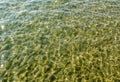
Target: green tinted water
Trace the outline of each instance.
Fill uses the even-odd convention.
[[[106,82],[120,82],[120,49],[120,7],[120,1],[118,0],[59,0],[0,0],[0,67],[0,79],[4,82],[8,81],[13,82],[13,81],[18,82],[54,82],[52,81],[59,82],[91,82],[95,81],[97,82],[101,81]]]

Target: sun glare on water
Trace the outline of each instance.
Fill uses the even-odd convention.
[[[5,26],[3,25],[1,25],[1,29],[4,30],[5,28]]]

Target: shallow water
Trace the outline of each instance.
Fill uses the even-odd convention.
[[[75,82],[71,80],[71,76],[76,72],[75,77],[79,75],[79,73],[84,76],[84,74],[91,77],[85,79],[91,79],[88,82],[92,81],[91,78],[92,76],[92,79],[95,73],[95,78],[100,77],[108,80],[111,76],[112,79],[118,78],[120,72],[119,67],[119,61],[120,55],[119,57],[120,37],[120,0],[0,0],[0,82],[1,79],[5,82],[8,80],[12,81],[25,80],[22,82],[26,82],[26,78],[29,79],[35,80],[36,77],[43,79],[44,80],[39,82],[47,81],[48,78],[54,79],[54,73],[56,77],[56,75],[59,70],[58,68],[62,69],[66,70],[65,72],[62,70],[59,77],[57,78],[62,79],[66,78],[73,82]],[[43,77],[39,76],[39,69],[41,72],[41,68],[44,71],[40,73]],[[43,72],[48,73],[44,70],[48,70],[49,74],[42,74]],[[85,68],[90,69],[87,73]],[[67,74],[67,76],[63,77],[63,74]],[[102,72],[96,73],[97,70]],[[112,69],[110,72],[108,68]],[[82,82],[80,81],[74,81],[77,82]],[[105,76],[110,75],[110,77]],[[28,72],[28,76],[26,75]],[[70,78],[66,77],[70,76]],[[65,80],[68,82],[70,81]],[[112,82],[113,80],[109,81]],[[102,75],[105,74],[107,75]]]
[[[48,19],[52,18],[55,15],[59,15],[57,14],[61,13],[65,14],[63,13],[72,14],[69,16],[75,16],[75,14],[78,14],[82,16],[80,17],[86,18],[95,17],[93,16],[106,17],[119,16],[120,10],[120,4],[116,4],[120,1],[118,0],[85,0],[52,0],[0,0],[0,37],[2,37],[7,33],[3,33],[5,29],[9,29],[11,31],[12,28],[9,28],[9,24],[13,24],[15,25],[14,27],[18,29],[19,24],[29,23],[35,19],[36,18],[41,16],[42,17],[46,17]],[[107,2],[111,3],[109,4],[105,3]],[[79,22],[78,20],[77,22]],[[105,11],[107,12],[104,12]]]
[[[58,0],[0,0],[0,25],[8,23],[18,22],[21,23],[27,22],[31,20],[35,17],[42,13],[47,13],[48,11],[52,11],[56,12],[57,11],[62,12],[59,10],[63,9],[65,5],[74,5],[80,3],[82,3],[83,4],[83,8],[80,8],[83,9],[84,7],[88,7],[86,5],[97,3],[101,2],[103,1],[95,0],[64,0],[64,1],[61,5],[61,3],[63,0],[61,2]],[[105,0],[108,1],[115,2],[119,0]],[[52,9],[47,8],[49,7],[53,7],[56,6],[56,8]],[[57,8],[57,6],[60,6],[60,8]],[[74,11],[78,11],[77,9]],[[67,8],[65,8],[65,9],[69,9]]]
[[[32,17],[37,16],[38,13],[42,12],[42,5],[40,4],[42,4],[46,1],[44,0],[45,1],[37,0],[4,0],[0,2],[0,13],[1,11],[0,16],[0,24],[11,22],[25,22],[31,19]],[[38,9],[35,9],[36,8]]]
[[[16,33],[15,29],[19,29],[21,27],[17,26],[20,24],[29,23],[36,18],[40,16],[45,18],[46,17],[46,19],[53,19],[55,14],[56,16],[60,13],[65,13],[66,15],[70,15],[69,19],[77,14],[80,17],[84,19],[87,19],[95,17],[115,17],[119,18],[120,10],[120,4],[118,4],[116,3],[120,0],[0,0],[0,43],[1,45],[3,41],[4,43],[4,39],[11,33],[15,35]],[[62,22],[59,18],[58,20],[56,19],[59,22],[60,20],[60,23],[56,23],[58,24],[58,27],[60,27],[60,25],[72,25],[72,23],[70,24],[65,24],[63,20]],[[3,63],[4,58],[4,54],[0,54],[1,55],[1,62]],[[11,26],[11,24],[15,25],[14,28],[9,28],[9,23]],[[74,20],[70,20],[73,22],[79,23],[81,21]],[[110,2],[110,4],[108,6],[106,2]],[[84,22],[80,24],[86,25],[88,24],[84,24]],[[103,22],[98,21],[102,24],[105,22]],[[96,21],[96,18],[95,20],[92,21]],[[3,66],[3,64],[0,65]],[[43,23],[42,21],[41,24]],[[49,22],[44,22],[47,23]],[[104,11],[105,9],[105,13]],[[45,16],[46,14],[47,16]]]

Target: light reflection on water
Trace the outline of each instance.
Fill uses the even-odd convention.
[[[102,15],[106,16],[110,16],[110,13],[100,13],[93,10],[85,10],[85,8],[89,5],[90,5],[101,2],[103,1],[101,0],[68,0],[68,2],[61,4],[59,4],[58,0],[0,0],[0,32],[2,31],[2,32],[4,33],[0,33],[0,37],[0,42],[3,42],[5,38],[5,37],[9,35],[10,34],[6,32],[3,32],[6,28],[8,28],[4,25],[10,23],[17,23],[15,22],[20,23],[29,22],[33,19],[32,18],[39,16],[42,13],[48,13],[48,11],[53,13],[50,14],[54,15],[55,12],[61,12],[72,13],[70,12],[76,13],[80,11],[83,12],[81,11],[86,11],[92,13],[94,15],[102,16]],[[83,5],[81,9],[71,9],[66,7],[64,7],[68,5],[73,6],[79,4],[77,3],[81,3]],[[1,60],[0,67],[3,67],[4,56],[2,53]],[[107,1],[111,1],[114,2],[119,0],[106,0]],[[104,5],[100,5],[99,9],[102,9]],[[48,8],[52,6],[53,8],[49,9]],[[58,8],[54,8],[55,7],[59,7]],[[103,0],[104,2],[105,0]],[[118,12],[120,12],[119,10]]]
[[[56,3],[60,0],[0,0],[0,24],[8,23],[12,22],[11,23],[17,22],[21,22],[22,23],[30,21],[32,18],[37,16],[41,13],[49,11],[46,7],[46,5],[52,6],[54,6],[49,3]],[[84,4],[88,5],[90,3],[99,2],[99,0],[67,0],[69,1],[63,4],[61,4],[62,5],[69,4],[67,3],[71,4],[75,4],[84,2]],[[111,1],[118,1],[116,0],[108,0]],[[59,5],[59,4],[53,4],[55,5]]]
[[[37,16],[35,15],[41,11],[41,6],[42,8],[41,3],[43,3],[48,0],[44,0],[43,2],[40,0],[0,0],[0,24],[12,22],[21,21],[22,22],[27,21],[31,19],[31,16]],[[35,8],[37,8],[36,12],[34,12],[35,10]],[[31,13],[33,14],[30,14]]]

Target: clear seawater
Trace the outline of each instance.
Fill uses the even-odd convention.
[[[101,2],[104,0],[0,0],[0,25],[3,25],[7,23],[12,23],[17,22],[22,23],[30,21],[33,18],[41,14],[41,13],[54,12],[58,12],[56,11],[62,12],[63,6],[66,10],[68,9],[64,7],[69,4],[72,5],[74,5],[80,3],[84,4],[83,8],[80,9],[82,9],[88,5]],[[115,2],[119,0],[105,0],[108,1]],[[47,7],[57,7],[52,9],[51,9]],[[58,4],[60,7],[61,8],[57,8]],[[76,11],[78,11],[77,8]],[[70,10],[69,8],[68,10]]]
[[[120,10],[116,9],[116,8],[120,7],[120,4],[116,4],[117,1],[120,1],[118,0],[0,0],[0,43],[1,45],[3,41],[4,42],[5,37],[9,36],[9,32],[13,32],[14,35],[15,31],[16,30],[12,31],[13,30],[9,29],[9,24],[14,24],[16,28],[14,29],[19,29],[19,26],[15,25],[18,24],[22,24],[31,22],[33,19],[41,15],[48,13],[50,13],[50,17],[52,15],[55,15],[55,11],[56,13],[59,12],[71,13],[84,12],[82,11],[92,13],[91,17],[92,16],[96,16],[94,15],[101,16],[109,16],[109,17],[113,15],[113,14],[117,16],[120,12]],[[112,5],[110,5],[116,7],[113,9],[105,9],[109,11],[105,13],[99,12],[99,10],[102,10],[102,8],[106,8],[106,4],[102,1],[108,1],[115,4]],[[4,58],[4,54],[0,54],[1,63],[3,62]],[[79,7],[73,8],[72,9],[69,7],[67,6],[71,6],[73,7],[77,5],[79,5]],[[94,6],[94,4],[99,4],[100,2],[100,5],[97,5],[97,7]],[[90,6],[93,9],[89,9]],[[87,17],[87,15],[84,16]],[[2,64],[0,65],[3,66]],[[98,9],[98,12],[97,10]],[[112,13],[109,13],[110,12]]]

